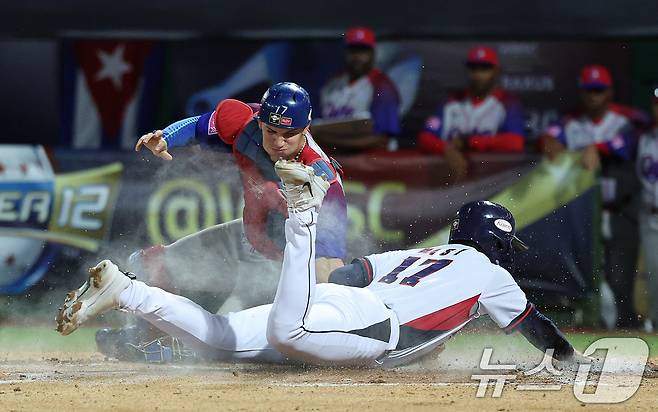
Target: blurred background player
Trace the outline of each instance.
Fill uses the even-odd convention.
[[[345,35],[345,71],[328,81],[321,89],[321,115],[323,120],[336,120],[371,119],[372,127],[370,135],[331,139],[323,139],[322,142],[330,144],[340,151],[353,151],[380,147],[397,148],[396,138],[400,133],[400,123],[399,114],[400,98],[396,87],[386,74],[374,67],[376,39],[375,34],[371,29],[364,27],[352,27]]]
[[[653,129],[640,137],[637,159],[638,176],[642,184],[642,191],[639,215],[640,238],[644,256],[645,268],[648,274],[649,314],[652,324],[646,329],[651,330],[658,328],[658,256],[656,252],[658,245],[658,89],[653,89],[652,94],[652,108],[654,123]]]
[[[565,116],[556,124],[550,127],[540,139],[543,151],[549,159],[554,159],[566,149],[582,152],[582,166],[588,170],[601,171],[600,181],[603,201],[602,228],[605,252],[605,272],[606,278],[615,296],[617,311],[617,327],[634,327],[638,324],[633,305],[633,289],[635,269],[638,254],[637,197],[639,189],[632,165],[636,150],[638,133],[637,128],[646,124],[645,116],[638,111],[612,102],[613,92],[613,80],[607,68],[599,65],[589,65],[582,69],[578,80],[581,96],[581,109]]]
[[[173,160],[168,148],[187,144],[194,140],[220,140],[231,147],[241,174],[245,202],[243,218],[214,226],[183,238],[167,246],[158,246],[134,253],[130,259],[130,269],[144,276],[151,284],[180,293],[188,292],[191,285],[207,294],[210,299],[231,293],[219,310],[223,313],[270,302],[274,295],[278,281],[285,238],[283,225],[287,214],[286,202],[280,194],[281,182],[274,172],[274,162],[280,159],[295,161],[308,165],[330,182],[322,217],[318,224],[317,251],[315,263],[319,281],[324,283],[333,269],[342,266],[346,253],[346,205],[341,179],[331,161],[313,140],[308,130],[312,111],[308,93],[299,85],[284,82],[273,85],[264,95],[260,104],[247,104],[234,99],[221,100],[215,111],[176,122],[162,130],[144,135],[138,140],[135,150],[145,146],[162,159]],[[118,330],[104,330],[96,337],[100,347],[104,347],[104,341],[117,338]]]
[[[468,85],[466,90],[453,94],[448,100],[437,108],[436,113],[426,120],[425,127],[419,134],[417,141],[418,147],[422,152],[441,154],[445,156],[456,178],[462,178],[466,174],[468,166],[464,151],[485,152],[523,152],[526,134],[523,109],[518,99],[497,85],[500,68],[496,51],[489,47],[477,46],[469,51],[466,62]]]

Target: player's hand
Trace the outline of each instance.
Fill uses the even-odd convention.
[[[153,154],[165,160],[170,161],[174,158],[172,156],[167,150],[167,143],[163,137],[163,133],[162,130],[157,130],[146,134],[139,138],[135,146],[135,151],[139,151],[143,145],[144,146],[147,147]]]
[[[463,153],[451,142],[447,144],[444,155],[449,167],[452,172],[452,175],[455,181],[462,180],[467,175],[468,167],[468,163]]]
[[[598,150],[595,145],[591,145],[583,150],[581,159],[581,163],[585,169],[591,171],[598,170],[601,166],[601,162]]]
[[[566,150],[564,146],[557,139],[552,137],[547,138],[543,139],[543,151],[544,153],[550,161],[553,161]]]

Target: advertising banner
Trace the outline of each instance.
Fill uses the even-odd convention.
[[[231,155],[192,147],[175,150],[173,162],[165,162],[150,155],[131,152],[107,152],[55,151],[50,161],[41,147],[25,146],[2,146],[0,161],[4,168],[0,176],[0,234],[3,246],[0,252],[1,292],[16,293],[26,289],[48,271],[47,282],[64,283],[67,273],[102,257],[124,261],[133,251],[153,245],[171,243],[180,238],[213,225],[241,217],[243,204],[240,179]],[[492,199],[511,209],[516,216],[518,228],[532,248],[528,255],[520,258],[519,271],[515,274],[523,285],[579,296],[592,284],[594,236],[593,223],[596,216],[595,178],[577,165],[577,155],[565,156],[559,163],[550,163],[533,155],[474,155],[469,158],[469,174],[464,181],[452,182],[447,164],[440,157],[426,156],[411,151],[393,156],[385,154],[355,155],[338,158],[345,170],[344,184],[348,205],[348,258],[389,250],[446,243],[449,220],[464,202],[481,199]]]

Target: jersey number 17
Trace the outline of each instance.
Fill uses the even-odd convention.
[[[416,268],[421,270],[412,275],[403,278],[399,284],[413,287],[420,282],[420,280],[444,268],[454,261],[453,260],[447,259],[427,259]],[[416,262],[422,258],[418,257],[407,257],[401,264],[388,274],[381,278],[378,282],[390,284],[396,282],[400,274],[406,270]]]

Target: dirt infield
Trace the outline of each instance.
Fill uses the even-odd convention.
[[[517,378],[504,389],[501,398],[491,398],[491,388],[485,398],[476,398],[477,384],[470,376],[473,371],[460,370],[442,371],[435,360],[426,361],[423,365],[386,371],[370,369],[315,368],[243,364],[179,365],[159,365],[110,361],[95,353],[31,353],[0,353],[0,409],[9,411],[48,410],[138,411],[163,410],[373,410],[436,410],[443,407],[459,410],[525,411],[530,410],[583,410],[583,407],[609,410],[655,410],[658,388],[658,378],[646,375],[637,393],[627,401],[618,405],[584,405],[574,397],[571,384],[565,383],[559,391],[520,391],[520,384],[537,383],[541,378],[528,379],[521,371],[515,371]]]

